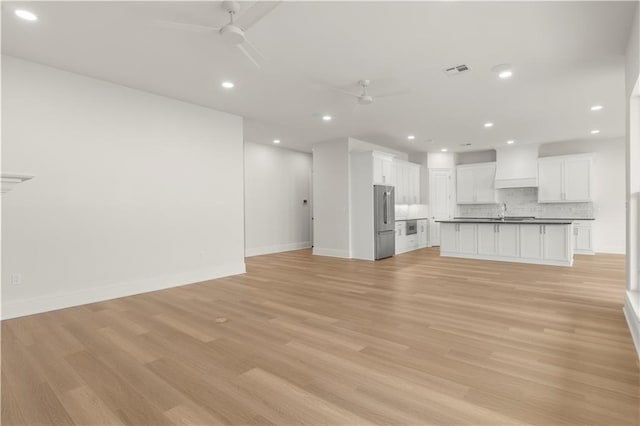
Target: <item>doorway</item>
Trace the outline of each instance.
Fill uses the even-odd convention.
[[[445,220],[450,219],[452,210],[451,201],[452,169],[429,169],[429,207],[431,212],[431,216],[429,234],[429,246],[440,246],[440,224],[435,221],[440,220]]]

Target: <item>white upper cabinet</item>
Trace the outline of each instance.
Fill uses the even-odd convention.
[[[373,184],[389,185],[393,185],[393,165],[392,156],[382,153],[374,152],[372,153],[373,159]]]
[[[547,202],[562,201],[563,189],[563,160],[559,159],[546,159],[538,161],[538,179],[539,183],[538,192],[538,202]]]
[[[483,163],[458,166],[456,169],[457,173],[457,204],[493,204],[497,203],[495,187],[495,177],[496,165],[493,161],[492,163]]]
[[[591,188],[592,156],[584,157],[568,158],[564,163],[564,169],[565,177],[564,181],[565,185],[564,193],[565,197],[565,201],[592,201]]]
[[[396,204],[420,204],[420,165],[398,160],[393,160],[393,171],[395,190],[395,198]]]
[[[409,204],[420,204],[420,166],[416,165],[410,164],[409,169]]]
[[[581,154],[577,155],[539,158],[538,162],[538,177],[539,181],[538,196],[538,202],[543,203],[584,202],[589,202],[593,201],[592,194],[592,164],[593,158],[592,154]]]

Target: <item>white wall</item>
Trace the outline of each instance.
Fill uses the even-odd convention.
[[[6,171],[32,173],[36,177],[2,196],[2,305],[5,318],[195,282],[244,272],[242,118],[13,58],[2,57],[2,168]],[[21,286],[9,286],[10,273],[22,273]]]
[[[311,154],[261,144],[245,143],[245,217],[246,255],[249,256],[311,247],[311,206],[310,191],[312,158]]]
[[[640,85],[640,5],[636,5],[636,11],[633,25],[628,41],[626,53],[626,93],[625,102],[627,106],[626,165],[627,165],[626,184],[627,209],[626,214],[627,227],[626,248],[627,255],[626,262],[626,272],[627,288],[624,311],[637,352],[640,358],[640,215]]]
[[[386,153],[393,154],[394,158],[399,160],[408,161],[409,156],[407,153],[379,145],[357,139],[349,137],[348,140],[349,148],[349,152],[377,151]]]
[[[474,164],[478,163],[491,162],[495,162],[497,157],[496,150],[492,149],[490,150],[481,151],[467,152],[459,153],[455,154],[455,161],[457,165]]]
[[[315,144],[313,150],[313,227],[314,243],[313,254],[320,255],[346,258],[350,257],[349,222],[350,218],[349,207],[349,146],[347,138]]]
[[[585,140],[545,144],[541,145],[539,153],[540,157],[586,153],[594,153],[593,186],[593,209],[596,220],[594,230],[594,248],[596,252],[617,253],[625,253],[625,148],[624,137],[610,140]]]

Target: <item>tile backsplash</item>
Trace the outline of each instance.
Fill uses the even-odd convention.
[[[413,204],[409,205],[395,205],[395,220],[415,219],[420,218],[420,219],[428,217],[427,205],[423,204]]]
[[[593,203],[547,203],[541,204],[537,202],[537,188],[512,188],[508,189],[497,189],[497,196],[500,204],[482,205],[457,205],[457,216],[464,217],[495,217],[499,215],[501,210],[501,203],[507,203],[507,216],[524,216],[568,218],[594,218],[594,208]]]

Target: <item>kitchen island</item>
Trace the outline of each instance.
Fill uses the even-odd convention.
[[[441,238],[440,255],[444,256],[514,262],[563,266],[573,266],[572,219],[505,218],[505,219],[466,218],[464,219],[441,220]]]

